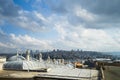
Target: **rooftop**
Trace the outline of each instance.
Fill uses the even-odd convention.
[[[93,80],[97,80],[98,78],[98,71],[97,70],[85,69],[78,69],[74,68],[76,69],[64,68],[55,68],[50,71],[46,73],[40,73],[34,77],[43,78],[50,78],[54,79],[52,78],[57,79],[82,79],[83,80],[83,79],[87,80],[92,79]]]

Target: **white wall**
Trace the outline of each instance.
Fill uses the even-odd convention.
[[[1,61],[0,64],[0,70],[2,70],[3,63]]]

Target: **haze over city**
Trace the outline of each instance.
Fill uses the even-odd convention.
[[[78,49],[96,51],[107,52],[116,51],[120,51],[120,8],[120,0],[0,0],[0,51],[1,53],[16,52],[17,49],[28,49],[43,50],[47,50],[60,49],[65,50]]]

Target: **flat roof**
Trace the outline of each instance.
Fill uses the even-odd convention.
[[[62,79],[82,79],[83,80],[83,79],[87,80],[92,79],[97,80],[98,78],[98,70],[86,69],[80,69],[74,68],[76,69],[66,68],[52,68],[49,72],[45,73],[40,73],[34,77],[43,78],[49,78]]]

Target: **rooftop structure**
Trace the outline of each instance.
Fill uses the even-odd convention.
[[[20,61],[27,60],[22,56],[16,55],[11,57],[6,61]]]
[[[37,70],[43,68],[45,68],[44,62],[40,62],[39,60],[36,60],[30,57],[30,53],[28,49],[26,52],[26,57],[25,59],[22,55],[21,57],[17,52],[17,55],[13,56],[8,59],[8,61],[3,64],[3,69],[17,70]]]
[[[110,63],[114,62],[110,59],[108,58],[97,58],[93,60],[99,62],[105,62]]]
[[[17,53],[17,55],[13,56],[12,57],[8,59],[8,61],[3,64],[3,69],[10,70],[28,70],[28,72],[31,70],[40,71],[37,75],[33,75],[35,76],[35,78],[41,79],[45,78],[43,79],[63,79],[63,80],[65,79],[70,80],[68,79],[77,80],[75,79],[80,80],[78,79],[82,80],[80,79],[85,80],[98,80],[98,70],[84,69],[78,69],[73,66],[75,65],[70,62],[66,64],[64,64],[64,59],[54,59],[52,60],[48,55],[48,59],[46,61],[42,60],[42,55],[40,52],[39,56],[39,60],[31,58],[30,55],[29,51],[26,51],[26,58],[25,58]],[[45,72],[40,72],[42,71],[47,71]],[[13,73],[12,77],[14,75]]]
[[[57,67],[65,65],[64,64],[64,59],[58,59],[60,60],[53,59],[55,60],[50,59],[49,55],[47,61],[42,60],[42,55],[40,52],[39,56],[39,60],[35,59],[31,57],[30,56],[30,52],[28,49],[26,52],[26,58],[22,56],[17,53],[17,55],[13,56],[8,59],[8,61],[3,64],[3,69],[10,70],[38,70],[38,71],[42,69],[54,68]],[[65,66],[68,67],[70,66]]]
[[[0,62],[5,62],[6,61],[6,57],[4,56],[0,56]]]
[[[0,56],[0,70],[2,70],[2,66],[5,61],[6,63],[6,57],[4,56]]]
[[[66,80],[64,79],[70,80],[68,79],[72,80],[70,79],[75,80],[98,80],[98,71],[97,70],[85,69],[79,69],[75,68],[75,69],[66,68],[62,67],[63,68],[55,68],[50,71],[47,73],[39,73],[39,74],[35,76],[35,78],[42,79],[49,79],[47,80],[52,79],[58,79],[63,80],[61,79]]]

